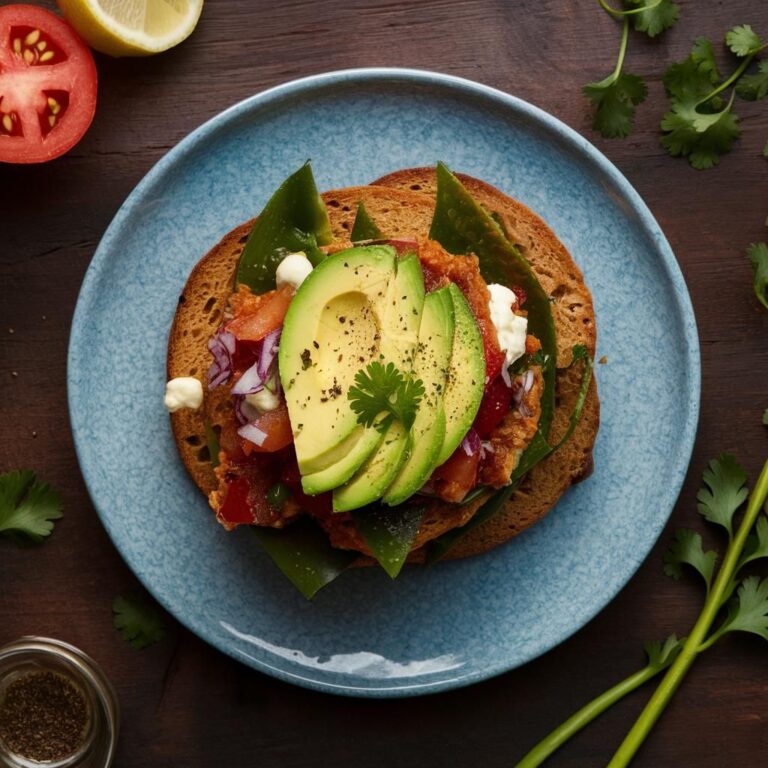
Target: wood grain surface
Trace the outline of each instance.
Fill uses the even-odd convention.
[[[768,138],[768,104],[739,104],[744,136],[717,169],[700,173],[667,155],[659,144],[657,126],[665,104],[660,77],[666,63],[685,56],[695,35],[720,39],[730,26],[747,22],[768,36],[768,4],[757,0],[683,1],[679,25],[656,42],[632,35],[626,67],[649,78],[649,98],[638,110],[637,131],[627,140],[605,141],[593,133],[580,86],[613,70],[619,26],[589,0],[346,0],[209,0],[194,35],[174,51],[144,60],[97,58],[100,81],[97,116],[86,138],[64,158],[38,167],[0,166],[0,469],[31,467],[63,492],[67,514],[45,546],[25,550],[0,541],[0,643],[31,633],[57,636],[84,648],[102,663],[118,690],[124,718],[118,765],[126,768],[244,766],[291,768],[301,766],[511,766],[538,739],[585,701],[642,665],[641,642],[688,629],[700,606],[701,592],[693,582],[674,583],[662,575],[661,554],[674,527],[698,525],[694,498],[706,460],[727,449],[736,452],[753,477],[768,454],[768,433],[759,420],[768,403],[768,315],[753,298],[745,246],[768,235],[768,162],[759,155]],[[154,163],[192,129],[234,102],[295,77],[341,68],[394,64],[431,69],[471,78],[520,96],[554,114],[593,141],[623,171],[652,209],[676,253],[692,294],[702,345],[703,373],[702,417],[688,478],[667,530],[636,576],[609,607],[566,643],[525,667],[468,689],[403,702],[350,700],[305,691],[254,672],[210,648],[167,617],[169,637],[143,653],[132,650],[112,629],[110,611],[113,596],[143,592],[109,541],[87,496],[73,448],[66,407],[65,363],[69,328],[80,284],[101,235],[129,192]],[[768,765],[768,649],[759,638],[733,637],[701,657],[635,762],[650,767]],[[554,758],[552,766],[604,766],[649,694],[640,690],[588,728]]]

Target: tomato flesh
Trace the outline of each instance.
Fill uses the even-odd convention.
[[[475,451],[472,457],[468,455],[460,445],[447,461],[435,470],[431,479],[431,485],[435,493],[444,500],[455,503],[460,502],[475,485],[480,461],[480,451]]]
[[[227,324],[227,330],[233,333],[239,342],[254,342],[263,339],[266,335],[282,326],[287,311],[294,294],[294,289],[287,285],[275,291],[258,296],[249,296],[242,301],[242,307],[235,318]]]
[[[506,385],[500,375],[487,384],[473,427],[481,439],[487,438],[510,410],[514,390]]]
[[[241,437],[241,445],[243,452],[246,456],[254,452],[259,453],[272,453],[288,446],[293,442],[292,432],[286,402],[282,399],[280,405],[275,410],[264,412],[253,424],[267,435],[263,444],[259,446]]]
[[[68,23],[49,11],[33,5],[8,5],[0,9],[0,163],[38,163],[53,159],[65,153],[78,142],[91,124],[95,111],[97,87],[97,72],[92,53]]]

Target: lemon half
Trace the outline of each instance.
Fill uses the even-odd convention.
[[[143,56],[162,52],[178,44],[192,33],[202,12],[203,0],[56,0],[65,17],[89,45],[100,52],[113,56]]]

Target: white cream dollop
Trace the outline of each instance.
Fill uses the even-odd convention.
[[[203,399],[203,390],[201,382],[197,379],[193,377],[177,377],[167,382],[164,399],[164,403],[167,410],[171,413],[183,408],[197,409],[202,405]]]
[[[279,288],[285,285],[290,285],[297,289],[310,273],[313,268],[311,263],[304,252],[298,252],[287,255],[278,265],[276,271],[276,285]]]
[[[265,386],[262,390],[245,396],[245,403],[249,406],[257,411],[259,415],[277,409],[280,404],[280,397],[270,390]]]
[[[499,346],[505,354],[507,367],[525,354],[527,330],[527,318],[516,315],[512,309],[517,303],[517,298],[514,292],[505,286],[498,284],[488,284],[491,297],[489,308],[492,321],[496,329]]]

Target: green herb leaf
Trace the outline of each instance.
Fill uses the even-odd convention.
[[[711,461],[703,474],[703,481],[707,487],[702,487],[697,494],[698,505],[698,511],[704,518],[725,528],[731,537],[733,532],[733,516],[747,498],[748,492],[746,485],[747,476],[745,471],[738,463],[733,455],[724,453],[718,458]]]
[[[643,102],[647,95],[647,86],[640,76],[627,73],[623,73],[617,76],[611,75],[601,81],[589,83],[583,87],[582,91],[584,95],[596,104],[593,126],[604,138],[624,138],[632,132],[635,106]]]
[[[61,498],[57,492],[51,489],[47,483],[37,481],[35,473],[29,470],[21,470],[8,472],[0,475],[0,535],[4,534],[21,542],[41,543],[52,531],[54,526],[52,521],[63,517]]]
[[[738,57],[746,57],[758,51],[762,47],[762,42],[759,36],[755,33],[750,25],[740,25],[731,29],[725,36],[725,41],[730,50]]]
[[[391,508],[379,504],[357,510],[352,513],[357,529],[368,545],[375,558],[392,579],[396,578],[403,566],[418,532],[424,509],[419,506],[407,506]]]
[[[114,627],[119,631],[122,637],[136,649],[142,649],[155,643],[164,638],[165,634],[164,622],[160,613],[153,605],[135,599],[119,596],[114,599],[112,606]]]
[[[355,385],[349,388],[348,395],[352,409],[358,416],[358,422],[367,427],[375,426],[380,431],[384,431],[389,425],[389,420],[385,419],[377,422],[377,418],[383,413],[387,413],[400,421],[407,429],[411,428],[419,404],[424,394],[424,386],[420,379],[414,380],[400,372],[392,362],[385,364],[375,361],[355,375]]]
[[[753,532],[749,535],[745,544],[744,550],[737,566],[737,571],[747,564],[755,560],[768,557],[768,519],[762,515],[757,521]]]
[[[764,426],[768,426],[768,409],[766,409],[763,414],[762,422]]]
[[[635,30],[646,33],[651,38],[672,27],[678,21],[680,9],[678,5],[670,0],[663,0],[655,5],[652,0],[624,0],[624,4],[631,9],[644,8],[640,12],[632,15]]]
[[[675,580],[679,580],[682,575],[682,565],[688,565],[695,569],[703,578],[708,592],[711,586],[715,565],[717,560],[717,553],[711,550],[704,552],[702,544],[702,539],[699,533],[688,529],[680,529],[675,532],[675,537],[669,548],[663,557],[664,563],[664,572]]]
[[[715,632],[718,637],[729,632],[735,631],[750,632],[768,640],[768,578],[761,580],[756,576],[751,576],[743,580],[737,591],[737,595],[728,602],[728,613],[723,625]]]
[[[358,203],[356,215],[351,232],[350,237],[351,242],[356,243],[368,240],[380,239],[384,237],[383,233],[379,229],[368,213],[362,201]]]
[[[205,428],[206,440],[211,464],[214,469],[219,465],[219,458],[220,446],[219,439],[211,424],[210,420],[206,418],[205,421]]]
[[[358,556],[358,553],[332,547],[326,533],[315,523],[307,518],[291,524],[282,529],[277,529],[255,526],[252,529],[264,549],[277,566],[306,599],[311,599],[323,587],[330,583],[345,571]]]
[[[768,95],[768,59],[763,59],[758,64],[756,73],[743,75],[739,80],[736,87],[737,94],[744,99],[752,101],[760,100],[764,98]]]
[[[754,273],[754,291],[757,298],[764,307],[768,310],[768,244],[762,242],[749,245],[747,252],[753,267]]]
[[[728,152],[740,134],[737,117],[731,110],[734,95],[724,107],[720,97],[711,95],[719,80],[719,76],[711,43],[705,38],[697,38],[690,54],[684,61],[670,65],[664,74],[663,81],[670,100],[670,109],[664,116],[661,123],[663,133],[661,142],[671,155],[687,157],[692,166],[698,169],[710,168],[718,163],[721,155]]]
[[[325,206],[318,193],[309,163],[305,163],[301,168],[285,180],[273,195],[257,218],[240,258],[236,278],[236,284],[246,284],[256,293],[263,293],[275,288],[275,274],[278,263],[289,253],[303,251],[314,266],[325,257],[318,246],[330,243],[333,238]]]
[[[670,665],[682,648],[684,642],[684,638],[678,639],[674,632],[662,642],[657,641],[645,642],[644,649],[648,658],[648,667],[655,671],[659,671]]]

